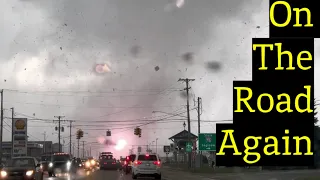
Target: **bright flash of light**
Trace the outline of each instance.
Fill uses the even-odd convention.
[[[97,139],[98,143],[103,144],[104,144],[105,140],[105,138],[103,137],[98,137]]]
[[[115,148],[117,150],[122,150],[127,144],[128,143],[124,140],[119,140],[116,145]]]
[[[185,1],[183,0],[177,0],[176,2],[176,6],[179,8],[181,8],[185,3]]]
[[[95,68],[95,71],[100,74],[104,73],[111,72],[110,65],[106,64],[97,64]]]

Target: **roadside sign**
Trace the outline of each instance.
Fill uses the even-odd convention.
[[[192,143],[188,142],[186,144],[186,152],[192,152]]]
[[[14,157],[21,156],[27,156],[27,140],[28,142],[27,135],[27,119],[25,118],[14,118],[13,121],[12,132],[13,140],[13,155]]]
[[[164,151],[165,153],[169,153],[170,151],[170,146],[164,146]]]
[[[199,136],[199,144],[198,142],[199,148],[197,148],[201,151],[216,151],[216,134],[214,133],[200,133]]]

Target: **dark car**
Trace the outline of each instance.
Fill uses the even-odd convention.
[[[82,169],[82,163],[80,158],[73,158],[71,164],[71,170],[69,170],[73,173],[76,173],[81,167]]]
[[[16,157],[9,161],[8,162],[5,167],[1,170],[0,174],[1,178],[0,179],[19,179],[38,180],[43,180],[43,172],[41,168],[40,167],[40,163],[33,157],[28,157],[24,156],[26,157]]]
[[[79,168],[83,167],[82,166],[82,162],[80,158],[78,158],[74,159],[74,162],[73,162],[75,166],[77,166]]]
[[[40,161],[41,166],[43,170],[44,171],[48,171],[48,166],[50,162],[51,156],[52,155],[42,155]]]
[[[125,162],[124,160],[123,168],[122,168],[125,173],[128,174],[131,172],[133,163],[136,157],[136,155],[134,154],[130,154],[132,155],[127,156]]]
[[[100,170],[117,170],[119,169],[119,165],[116,160],[112,155],[108,155],[104,156],[101,156],[99,164],[100,166]]]
[[[51,160],[48,167],[48,173],[49,177],[55,176],[58,175],[67,175],[70,173],[71,167],[71,157],[69,154],[65,153],[56,153],[51,156]]]

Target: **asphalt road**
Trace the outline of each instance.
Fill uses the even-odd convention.
[[[202,174],[192,174],[184,172],[172,171],[162,171],[163,180],[195,180],[193,179],[202,180],[261,180],[296,180],[301,178],[310,177],[320,177],[320,170],[301,170],[297,171],[278,171],[270,172],[248,173],[231,173],[206,175]],[[97,170],[89,172],[79,171],[77,174],[70,177],[52,177],[50,178],[46,175],[44,179],[47,180],[106,180],[104,179],[113,180],[132,180],[131,176],[130,174],[126,175],[121,171],[113,170]],[[152,177],[148,179],[153,179]]]
[[[126,175],[121,171],[113,170],[95,170],[95,171],[88,172],[90,171],[85,172],[83,171],[79,171],[77,174],[70,177],[51,177],[49,178],[46,174],[44,178],[46,180],[107,180],[105,179],[112,180],[132,180],[131,176],[130,174]],[[163,180],[165,180],[164,177]],[[152,177],[151,179],[153,179]]]
[[[320,177],[320,170],[308,170],[286,171],[271,171],[267,172],[247,173],[235,173],[205,174],[191,173],[175,171],[171,171],[163,170],[162,172],[165,176],[167,180],[182,180],[180,179],[189,180],[195,180],[193,179],[202,180],[300,180],[306,178],[313,177]]]

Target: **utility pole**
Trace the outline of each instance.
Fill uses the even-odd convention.
[[[0,91],[1,95],[1,117],[0,126],[1,132],[0,136],[1,134],[0,139],[0,162],[2,162],[2,151],[3,135],[3,117],[4,119],[3,114],[3,110],[4,112],[3,107],[3,93],[4,93],[3,89]]]
[[[14,108],[12,108],[14,107],[10,108],[12,113],[12,123],[11,128],[12,126],[11,140],[11,158],[13,158],[14,150],[14,134],[13,130],[14,124]]]
[[[78,153],[77,151],[78,157],[79,159],[80,157],[80,146],[79,148],[80,143],[80,139],[78,139],[78,145],[77,149]]]
[[[83,147],[82,151],[83,149],[82,157],[85,158],[85,148],[84,147],[85,141],[82,141],[82,147],[83,145],[82,149]]]
[[[61,118],[65,117],[63,116],[55,116],[53,117],[58,118],[58,140],[59,148],[59,152],[61,152]]]
[[[75,146],[76,145],[72,144],[72,154],[74,158],[75,156]]]
[[[199,96],[197,101],[198,105],[197,109],[198,117],[198,136],[200,133],[200,119],[201,111],[201,107],[202,101],[201,103],[202,100]]]
[[[58,120],[54,120],[54,122],[58,122],[58,126],[57,130],[58,128],[59,144],[59,149],[60,147],[61,132],[61,128],[63,133],[64,129],[65,128],[61,127],[61,122],[69,122],[69,127],[68,125],[70,132],[70,138],[69,136],[70,140],[69,138],[70,142],[69,152],[71,155],[72,143],[72,126],[73,128],[72,123],[75,121],[71,120],[62,120],[60,119],[65,117],[63,116],[56,116],[54,117],[59,119]]]
[[[69,145],[69,154],[71,155],[72,150],[71,152],[72,148],[72,122],[74,121],[69,121],[70,125],[69,129],[70,127],[69,132],[70,130],[70,135],[69,139],[70,137],[69,142],[70,140]]]
[[[202,104],[202,100],[199,96],[197,101],[198,107],[197,106],[198,119],[198,138],[200,134],[200,120],[201,110]],[[200,168],[202,165],[202,151],[201,153],[198,149],[199,153],[200,163]]]
[[[189,98],[189,91],[190,87],[189,86],[189,82],[194,81],[195,81],[195,79],[191,79],[185,78],[187,79],[181,79],[181,78],[177,81],[182,81],[186,83],[186,88],[185,88],[187,96],[187,118],[188,122],[187,120],[188,130],[188,143],[192,142],[191,141],[190,133],[191,133],[190,117]],[[191,157],[191,152],[189,152],[188,155],[188,166],[190,169],[192,164],[191,160],[192,156]]]
[[[45,146],[46,142],[46,138],[47,138],[46,132],[45,130],[43,134],[42,132],[43,138],[43,153],[46,153],[46,144]]]
[[[156,155],[157,153],[157,148],[158,150],[157,146],[158,148],[157,144],[158,138],[156,138]]]

